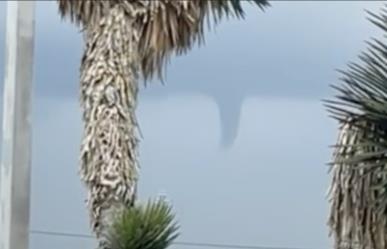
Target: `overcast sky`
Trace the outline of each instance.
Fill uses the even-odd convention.
[[[329,180],[326,163],[330,158],[329,146],[335,142],[336,123],[328,118],[320,100],[333,95],[328,85],[338,81],[335,69],[344,69],[347,63],[356,59],[357,55],[366,48],[364,41],[372,37],[381,37],[380,32],[367,21],[365,10],[377,11],[384,3],[354,1],[274,2],[265,13],[247,6],[247,18],[243,21],[230,20],[221,24],[214,33],[208,33],[206,47],[196,48],[188,55],[174,59],[168,68],[166,85],[162,86],[156,82],[141,92],[138,114],[144,138],[141,144],[141,160],[140,198],[144,199],[164,192],[172,201],[182,226],[180,241],[297,247],[315,249],[328,248],[329,241],[326,228],[327,206],[325,194]],[[77,176],[81,125],[78,97],[78,70],[82,47],[82,39],[76,28],[58,17],[55,2],[44,1],[37,4],[33,124],[32,229],[88,234],[88,219],[84,204],[85,192]],[[49,237],[33,234],[31,238],[31,249],[46,249],[93,248],[93,241],[85,239]],[[0,0],[0,78],[3,79],[4,55],[5,3]],[[222,136],[231,137],[235,136],[235,143],[226,151],[218,146]]]

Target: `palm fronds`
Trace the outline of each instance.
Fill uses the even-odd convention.
[[[340,71],[342,76],[340,85],[334,87],[338,93],[334,100],[330,100],[326,103],[331,116],[338,120],[341,125],[339,138],[337,142],[332,164],[333,177],[330,195],[331,203],[331,210],[329,224],[334,235],[337,249],[345,245],[349,248],[359,248],[378,249],[387,247],[387,120],[387,47],[382,40],[373,39],[368,45],[368,50],[359,56],[360,63],[351,63],[347,71]],[[370,21],[387,33],[387,5],[380,15],[371,14]]]
[[[78,24],[85,29],[99,22],[100,18],[108,12],[114,6],[119,5],[126,10],[127,14],[136,19],[136,23],[140,31],[138,35],[142,59],[141,63],[142,67],[142,73],[145,79],[151,78],[155,75],[162,77],[162,71],[170,56],[174,54],[183,54],[193,47],[194,43],[200,43],[204,42],[205,22],[211,19],[213,23],[216,23],[224,17],[234,16],[238,18],[243,18],[244,14],[242,4],[242,0],[160,0],[156,1],[150,0],[111,0],[107,1],[81,0],[58,0],[60,14],[64,17],[68,17],[74,22]],[[268,0],[251,0],[248,1],[263,9],[269,5]]]
[[[118,218],[113,225],[108,237],[108,248],[115,249],[166,249],[178,236],[178,226],[174,219],[175,218],[170,206],[165,201],[160,200],[158,201],[149,201],[146,205],[142,205],[127,209]]]

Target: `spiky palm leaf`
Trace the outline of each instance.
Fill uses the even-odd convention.
[[[197,42],[202,42],[204,38],[204,26],[207,21],[216,23],[224,17],[234,16],[241,19],[244,15],[242,5],[243,0],[131,0],[58,0],[60,13],[64,17],[68,16],[73,21],[85,29],[92,24],[97,23],[104,14],[115,5],[119,4],[125,9],[128,15],[135,16],[136,24],[140,29],[139,36],[139,42],[140,46],[142,71],[143,75],[146,79],[152,77],[156,72],[161,78],[163,67],[173,53],[180,54],[187,52]],[[268,0],[247,0],[262,9],[269,6]]]
[[[174,221],[175,217],[169,204],[164,201],[160,200],[158,201],[150,201],[145,205],[139,205],[125,210],[122,214],[118,216],[109,233],[107,242],[109,248],[114,249],[166,249],[178,236],[178,227],[177,222]]]
[[[342,77],[342,84],[333,87],[339,92],[335,100],[326,101],[331,115],[341,123],[340,134],[336,147],[332,164],[333,177],[330,195],[331,201],[331,210],[329,223],[334,234],[336,243],[336,248],[340,248],[345,244],[351,248],[381,249],[387,247],[387,136],[387,47],[384,41],[375,39],[368,43],[369,49],[360,55],[360,63],[350,63],[348,71],[341,71]],[[370,21],[387,33],[387,6],[385,6],[380,15],[371,14]]]

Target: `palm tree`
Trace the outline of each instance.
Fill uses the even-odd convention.
[[[79,25],[83,32],[86,44],[80,71],[81,103],[83,110],[84,132],[81,150],[81,160],[80,175],[88,190],[88,202],[93,230],[99,239],[101,248],[108,229],[112,222],[112,215],[134,204],[138,174],[138,128],[135,114],[140,76],[146,81],[157,75],[161,80],[166,62],[175,54],[179,55],[187,52],[194,44],[203,42],[205,23],[216,23],[224,17],[234,16],[238,18],[244,17],[242,1],[238,0],[104,0],[97,1],[86,0],[58,0],[60,14]],[[250,0],[262,9],[268,5],[267,0]]]
[[[359,56],[360,62],[350,64],[348,70],[342,72],[341,85],[334,86],[338,93],[335,100],[327,101],[328,108],[334,118],[338,120],[340,124],[339,136],[334,153],[332,167],[333,178],[331,185],[330,198],[331,206],[329,224],[335,240],[335,248],[355,248],[382,249],[387,247],[387,138],[387,47],[384,40],[374,39],[368,43],[369,49]],[[387,4],[380,15],[370,13],[370,21],[387,34]]]

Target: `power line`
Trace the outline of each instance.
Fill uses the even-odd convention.
[[[173,244],[186,246],[203,247],[221,248],[240,249],[307,249],[305,248],[283,247],[263,246],[244,245],[228,244],[222,244],[208,243],[180,242],[176,242]]]
[[[51,236],[66,237],[83,238],[90,239],[95,238],[91,235],[83,234],[70,233],[60,232],[55,232],[39,230],[31,230],[30,233],[33,234],[38,234]]]
[[[288,247],[279,247],[269,246],[249,245],[227,244],[209,243],[187,242],[179,241],[181,242],[175,242],[172,244],[185,246],[200,247],[225,248],[234,249],[310,249],[310,248]],[[57,232],[38,230],[31,230],[30,232],[33,234],[37,234],[51,236],[68,237],[89,239],[94,238],[92,235],[85,234],[69,233],[61,232]]]

